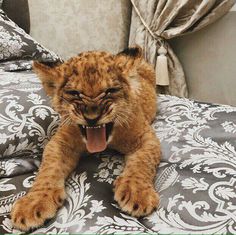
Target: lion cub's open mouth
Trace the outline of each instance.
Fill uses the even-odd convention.
[[[111,122],[108,123],[96,126],[91,126],[79,125],[81,132],[83,136],[86,140],[86,145],[87,149],[90,153],[99,152],[100,152],[106,149],[108,139],[111,134],[113,126],[113,123]]]

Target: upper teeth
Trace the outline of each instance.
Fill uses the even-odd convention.
[[[83,128],[101,128],[100,124],[99,126],[87,126],[83,125]],[[105,127],[105,124],[103,124],[102,127]]]

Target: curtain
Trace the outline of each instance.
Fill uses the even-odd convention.
[[[194,32],[210,24],[218,19],[228,12],[235,2],[235,0],[131,0],[133,8],[132,11],[131,28],[130,33],[129,45],[137,44],[143,48],[145,59],[155,66],[157,77],[157,83],[160,93],[175,95],[181,97],[188,97],[188,91],[182,65],[168,43],[168,39]],[[165,71],[165,65],[167,71]]]

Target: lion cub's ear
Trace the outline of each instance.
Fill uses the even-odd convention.
[[[115,57],[116,65],[124,72],[126,72],[134,70],[137,65],[139,64],[143,57],[143,55],[141,47],[137,46],[133,46],[135,47],[130,47],[118,53]]]
[[[142,48],[139,46],[135,45],[134,47],[130,47],[125,49],[117,54],[119,56],[127,56],[131,58],[136,59],[142,57],[143,57],[143,55]]]
[[[50,67],[49,66],[44,64],[37,61],[34,61],[33,66],[33,68],[36,73],[40,79],[45,90],[47,94],[47,95],[52,96],[54,95],[56,88],[60,86],[60,85],[63,81],[63,76],[60,76],[60,71],[56,68],[58,68],[58,66]]]
[[[142,61],[143,61],[143,55],[141,47],[137,46],[135,46],[126,49],[118,53],[115,57],[115,63],[116,65],[123,75],[125,77],[130,81],[134,80],[134,79],[137,80],[137,76],[138,70]],[[131,80],[130,78],[135,78],[133,79]]]

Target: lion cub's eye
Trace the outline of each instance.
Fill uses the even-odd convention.
[[[121,88],[119,87],[111,87],[113,88],[109,88],[105,91],[106,95],[111,94],[118,92]]]
[[[68,95],[70,95],[76,97],[80,97],[80,92],[76,90],[68,90],[64,92]]]

